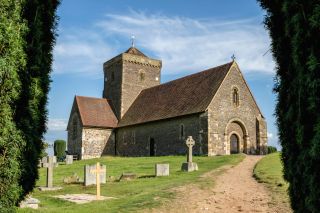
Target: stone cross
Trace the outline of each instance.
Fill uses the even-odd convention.
[[[48,156],[47,161],[48,165],[47,170],[47,178],[46,187],[51,188],[53,187],[53,174],[54,160],[55,162],[54,156]]]
[[[187,157],[187,162],[192,162],[192,149],[195,144],[195,142],[192,137],[193,136],[188,136],[187,140],[186,141],[186,145],[187,145],[189,149]]]
[[[96,199],[99,200],[100,200],[101,196],[100,198],[100,173],[106,172],[105,171],[105,169],[101,169],[100,164],[101,163],[97,162],[96,167],[97,168],[89,171],[91,172],[89,173],[96,174],[96,188],[97,186],[96,193]]]

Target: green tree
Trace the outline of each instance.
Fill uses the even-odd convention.
[[[21,176],[21,153],[24,149],[25,145],[21,132],[16,127],[14,122],[15,102],[20,94],[21,86],[18,73],[25,68],[26,61],[25,60],[26,56],[24,52],[24,36],[26,31],[26,27],[21,16],[23,1],[15,0],[1,0],[0,3],[0,169],[0,212],[9,212],[14,210],[14,206],[19,199],[22,192],[22,188],[19,184],[19,180]]]
[[[262,8],[266,10],[265,25],[269,31],[272,41],[272,50],[277,66],[277,71],[274,90],[277,94],[277,99],[276,114],[280,140],[282,147],[282,159],[284,166],[284,177],[290,183],[289,192],[292,207],[295,212],[319,212],[320,206],[320,109],[320,6],[319,0],[259,0]]]
[[[57,21],[56,10],[59,4],[59,0],[27,0],[24,5],[22,16],[26,21],[28,31],[25,37],[26,44],[25,49],[27,55],[26,68],[20,69],[19,78],[23,87],[20,96],[16,103],[17,108],[15,116],[15,121],[18,128],[22,131],[26,142],[26,146],[22,154],[22,174],[20,180],[24,192],[23,196],[34,188],[36,179],[38,178],[38,167],[37,169],[38,160],[44,148],[43,137],[46,131],[47,111],[46,107],[48,94],[50,86],[50,73],[52,69],[52,52],[55,41],[55,32]]]
[[[57,158],[58,161],[63,161],[64,157],[65,157],[66,145],[66,141],[64,140],[55,140],[54,143],[54,154]]]

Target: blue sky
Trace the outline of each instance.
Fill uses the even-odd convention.
[[[51,143],[56,139],[67,139],[66,127],[74,96],[78,95],[98,97],[102,97],[103,80],[102,63],[130,47],[130,35],[136,35],[136,47],[152,58],[161,59],[163,64],[161,82],[166,82],[193,73],[231,61],[231,55],[235,54],[238,63],[268,123],[269,144],[278,146],[277,131],[274,118],[275,96],[272,92],[275,65],[269,51],[270,41],[268,33],[262,25],[264,13],[255,0],[203,0],[199,1],[191,0],[110,0],[106,1],[98,0],[63,0],[58,10],[59,21],[57,42],[54,51],[54,59],[51,88],[48,107],[49,113],[48,129],[45,139]]]

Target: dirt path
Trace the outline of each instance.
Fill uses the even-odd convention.
[[[152,209],[147,212],[217,212],[222,213],[245,212],[280,212],[291,212],[287,209],[282,209],[284,207],[272,205],[270,192],[266,189],[264,185],[257,182],[252,176],[254,165],[263,157],[259,156],[247,156],[242,162],[235,166],[227,169],[224,173],[218,176],[216,171],[205,174],[202,178],[206,178],[215,182],[215,184],[209,184],[203,187],[199,187],[199,185],[193,184],[181,187],[174,190],[179,196],[171,202],[165,204],[159,209]]]

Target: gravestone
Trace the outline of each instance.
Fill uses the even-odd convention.
[[[169,164],[156,164],[155,167],[155,176],[169,176]]]
[[[198,170],[198,166],[197,163],[192,162],[192,149],[195,144],[195,142],[192,137],[193,136],[188,136],[187,141],[186,139],[186,144],[188,147],[187,162],[184,162],[182,165],[181,170],[184,171],[190,172],[193,171]]]
[[[48,168],[46,167],[50,166],[48,165],[51,164],[55,167],[58,167],[58,165],[56,156],[45,156],[47,157],[43,157],[41,161],[42,161],[42,167]]]
[[[121,181],[125,180],[126,181],[136,179],[136,177],[137,177],[135,173],[122,173],[122,174],[119,179],[119,181]]]
[[[96,174],[89,172],[96,169],[96,165],[85,165],[84,168],[84,185],[86,186],[91,185],[95,185],[96,183]],[[102,170],[105,172],[100,173],[100,183],[106,183],[106,165],[100,165],[100,170]]]
[[[66,155],[65,161],[66,163],[66,165],[73,164],[73,155]]]
[[[100,200],[101,196],[100,195],[100,174],[106,173],[106,172],[105,168],[101,168],[99,162],[97,162],[96,167],[95,169],[91,169],[89,172],[96,175],[96,199],[99,200]]]
[[[54,163],[54,158],[52,158],[56,156],[51,156],[46,160],[48,160],[47,165],[48,163],[47,168],[46,185],[46,187],[39,187],[39,190],[42,191],[49,191],[58,190],[62,188],[63,187],[53,187],[53,169],[56,163]]]
[[[66,177],[64,177],[63,182],[67,184],[72,184],[81,182],[80,181],[80,180],[79,176],[75,173],[73,175]]]
[[[38,206],[40,202],[38,199],[34,198],[30,197],[32,196],[27,196],[24,200],[20,202],[19,207],[22,208],[27,208],[38,209]]]
[[[49,166],[47,168],[47,176],[46,187],[51,188],[53,187],[53,164],[49,164]]]

